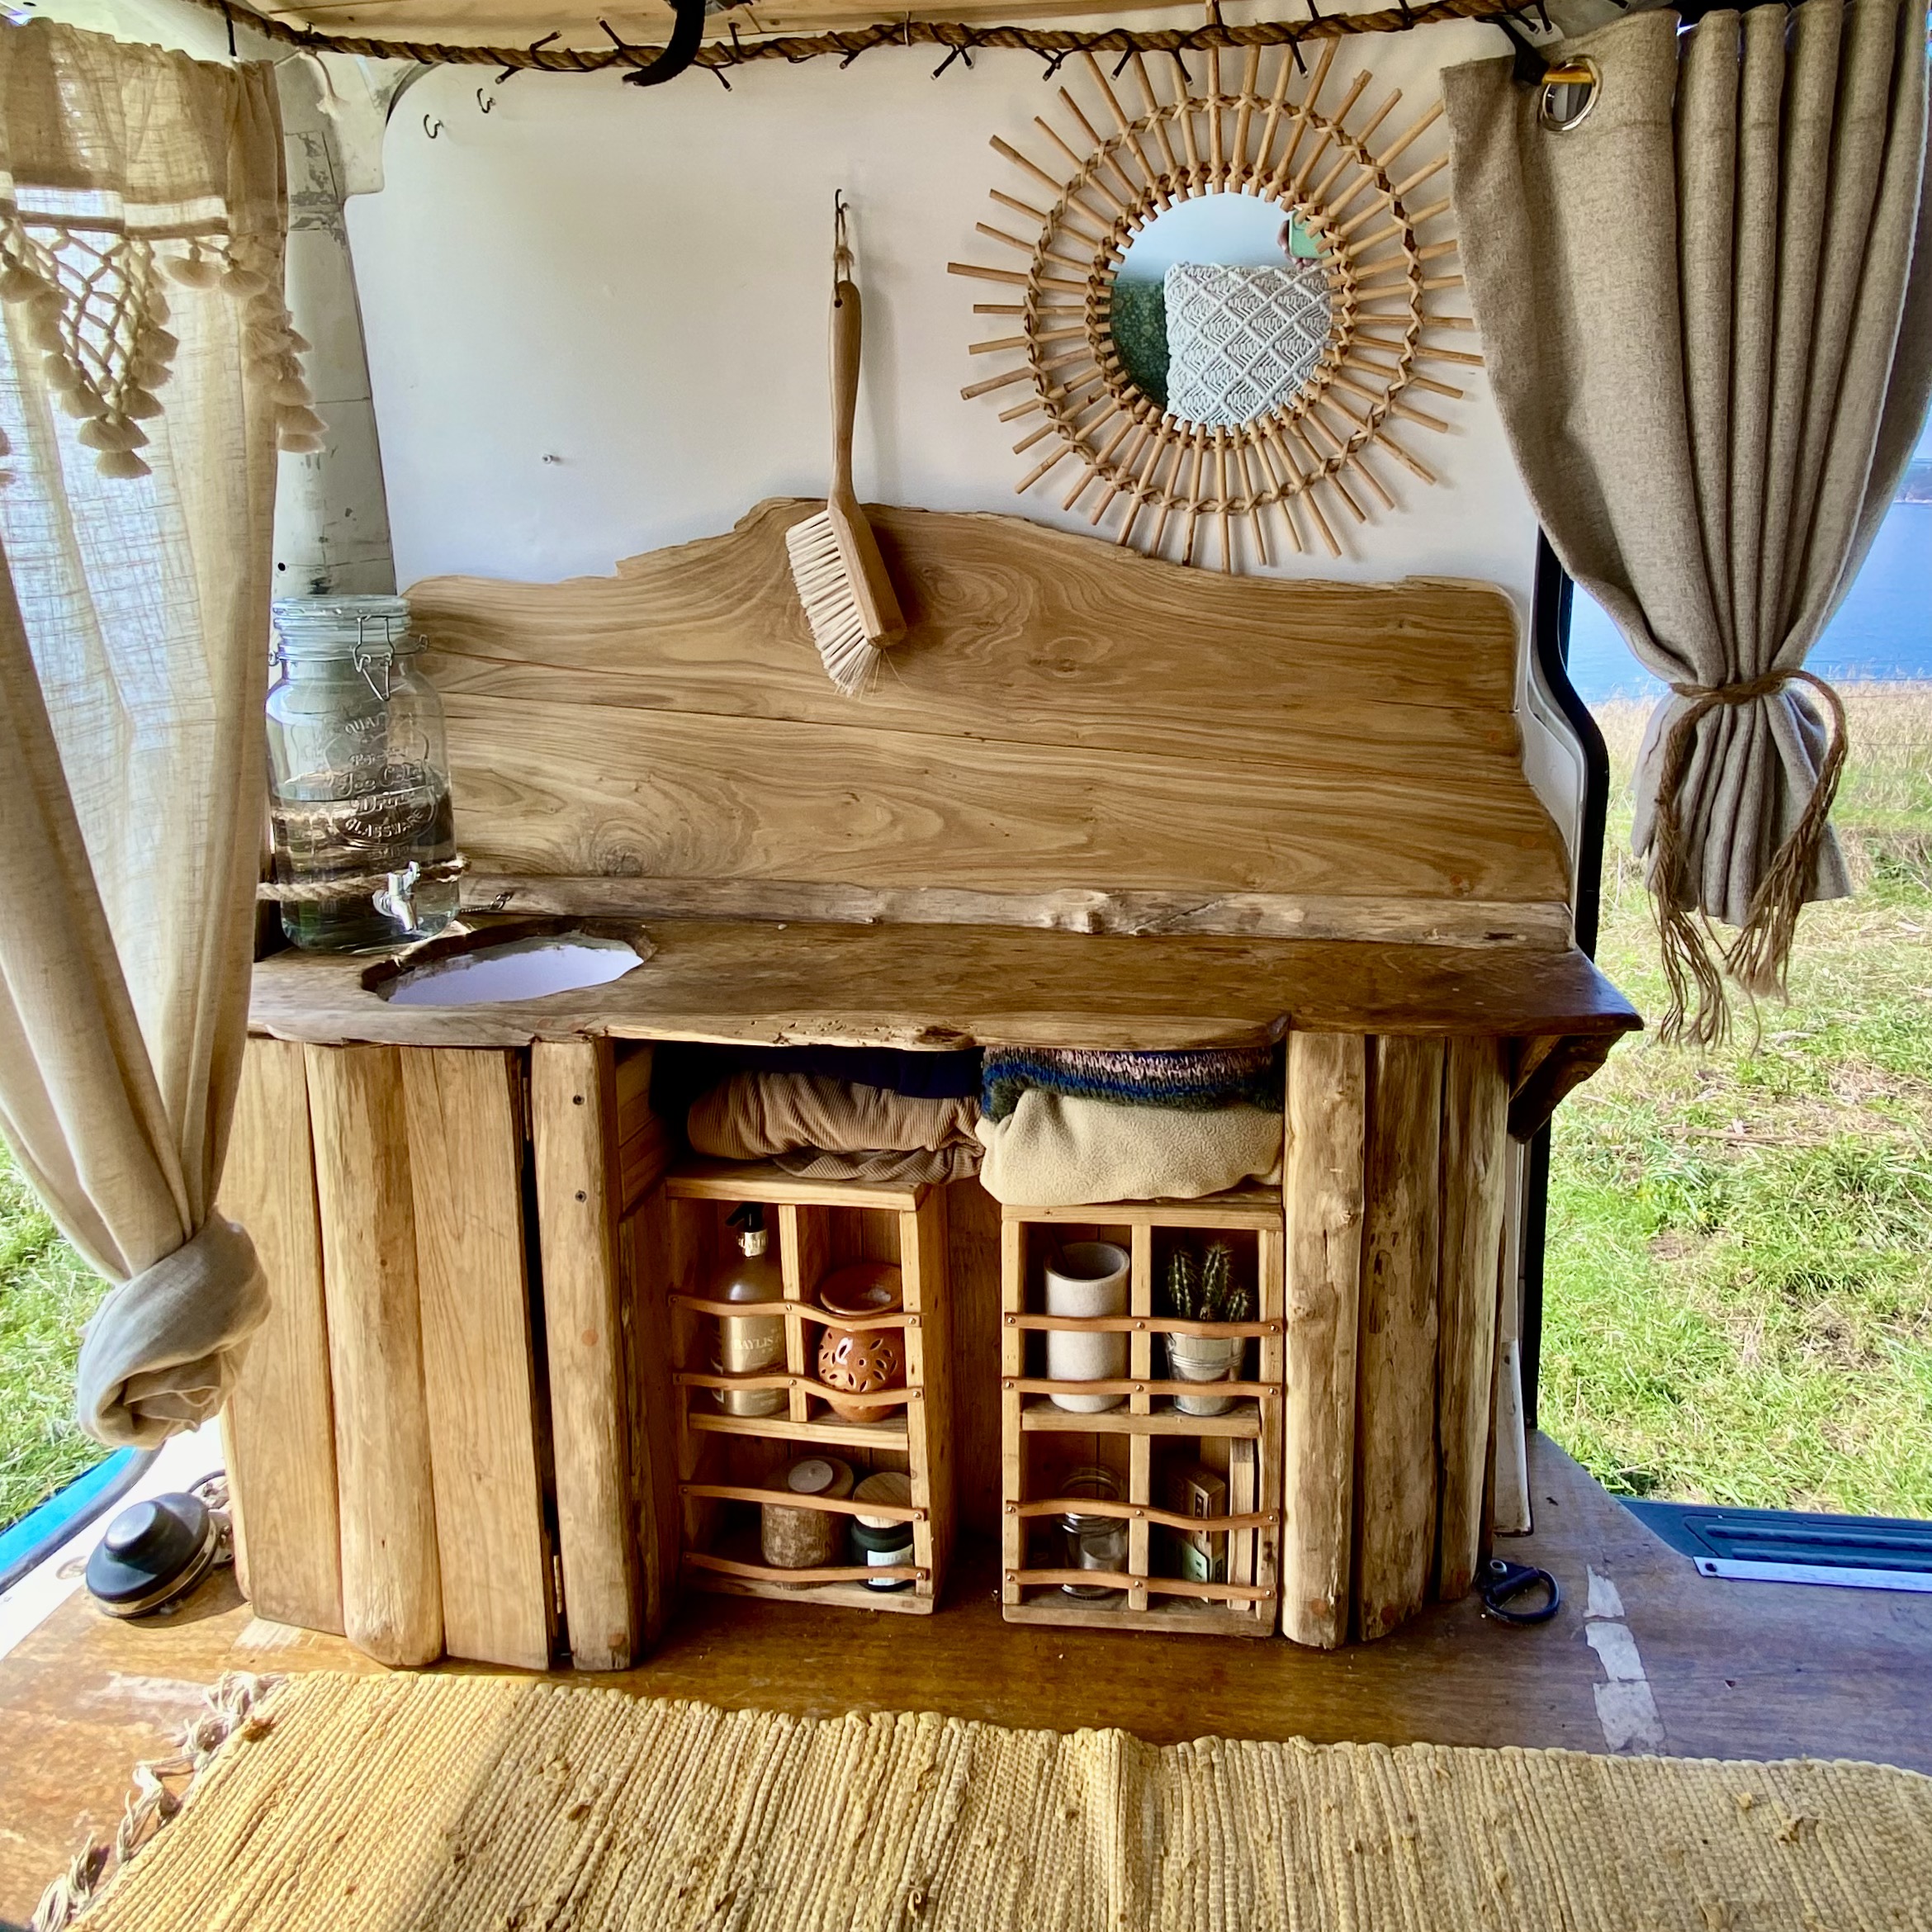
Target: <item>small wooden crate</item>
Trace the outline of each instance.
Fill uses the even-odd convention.
[[[1002,1229],[1002,1606],[1007,1621],[1259,1636],[1272,1632],[1278,1604],[1282,1466],[1284,1286],[1282,1210],[1278,1190],[1252,1186],[1204,1199],[1004,1210]],[[1154,1313],[1157,1276],[1177,1234],[1227,1235],[1257,1286],[1257,1319],[1244,1324],[1190,1324]],[[1084,1319],[1044,1315],[1042,1263],[1058,1240],[1110,1239],[1131,1254],[1129,1313],[1125,1317]],[[1153,1336],[1177,1332],[1252,1337],[1253,1360],[1246,1379],[1223,1385],[1238,1398],[1220,1416],[1184,1415],[1172,1398],[1210,1386],[1155,1379]],[[1243,1438],[1257,1443],[1256,1507],[1252,1512],[1200,1519],[1158,1507],[1159,1466],[1193,1443],[1197,1460],[1226,1470],[1229,1443]],[[1126,1517],[1129,1542],[1124,1587],[1113,1603],[1071,1598],[1059,1586],[1095,1578],[1047,1560],[1058,1516],[1066,1509]],[[1252,1581],[1211,1584],[1156,1574],[1154,1530],[1163,1527],[1252,1536]],[[1029,1338],[1052,1329],[1128,1334],[1129,1376],[1121,1382],[1054,1382],[1044,1376],[1044,1345]],[[1083,1461],[1112,1468],[1124,1479],[1121,1503],[1071,1500],[1055,1492],[1065,1467]],[[1055,1392],[1125,1394],[1123,1407],[1092,1414],[1062,1410],[1049,1399]]]
[[[673,1167],[663,1183],[669,1226],[671,1376],[677,1432],[680,1570],[685,1584],[711,1592],[930,1615],[942,1590],[953,1532],[945,1193],[932,1187],[801,1181],[767,1163],[689,1163]],[[910,1518],[914,1562],[903,1569],[843,1565],[792,1570],[761,1562],[756,1526],[744,1506],[770,1502],[855,1516],[859,1505],[796,1496],[771,1485],[776,1470],[803,1446],[817,1446],[856,1464],[859,1476],[890,1469],[908,1474],[912,1499],[907,1510],[867,1504],[865,1513]],[[897,1327],[905,1333],[906,1389],[859,1399],[880,1409],[879,1419],[850,1419],[831,1413],[814,1370],[820,1334],[828,1319],[816,1305],[819,1283],[837,1267],[864,1260],[894,1262],[902,1271],[903,1305],[900,1314],[837,1323],[841,1328]],[[719,1262],[729,1252],[725,1219],[733,1206],[751,1201],[767,1206],[781,1266],[784,1301],[768,1309],[788,1322],[785,1371],[730,1378],[714,1371],[710,1347],[717,1318],[751,1312],[705,1299]],[[715,1404],[715,1390],[727,1385],[785,1390],[786,1411],[767,1416],[728,1415]],[[912,1588],[896,1592],[867,1588],[866,1578],[908,1579]]]

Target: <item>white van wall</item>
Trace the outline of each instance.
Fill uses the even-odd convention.
[[[499,88],[487,69],[438,68],[405,95],[387,133],[383,192],[348,204],[401,581],[451,570],[529,578],[607,571],[617,557],[724,529],[760,497],[822,493],[826,462],[826,322],[834,189],[850,201],[867,328],[857,461],[861,496],[926,507],[1009,511],[1085,531],[1085,516],[1058,508],[1071,481],[1054,475],[1020,500],[1013,486],[1043,451],[1016,458],[1011,446],[1031,425],[997,420],[1017,390],[964,403],[959,388],[1011,364],[968,354],[969,343],[1013,332],[1011,320],[972,315],[997,290],[947,274],[948,260],[1021,266],[1021,258],[973,230],[1001,214],[987,192],[1036,192],[987,143],[997,134],[1047,162],[1053,150],[1031,121],[1059,106],[1034,56],[992,50],[934,80],[937,52],[882,49],[841,72],[833,60],[740,69],[728,93],[707,74],[646,92],[599,78],[520,75]],[[1442,481],[1432,489],[1382,462],[1401,513],[1346,529],[1347,557],[1298,559],[1295,571],[1371,579],[1424,572],[1488,578],[1527,593],[1535,530],[1479,370],[1460,404],[1434,399],[1455,426],[1448,437],[1407,424],[1406,438]],[[1434,64],[1499,52],[1494,30],[1469,26],[1348,41],[1329,83],[1335,94],[1361,64],[1376,73],[1369,99],[1404,88],[1391,130],[1435,97]],[[1079,96],[1084,78],[1071,66],[1060,77]]]

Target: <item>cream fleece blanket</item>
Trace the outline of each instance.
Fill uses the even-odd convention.
[[[979,1110],[976,1099],[919,1099],[822,1075],[755,1072],[734,1075],[693,1103],[687,1119],[686,1134],[694,1150],[708,1157],[736,1160],[760,1159],[802,1148],[845,1153],[975,1148],[973,1126]]]
[[[1022,1093],[1012,1113],[998,1122],[982,1118],[974,1131],[987,1150],[979,1179],[988,1192],[1004,1204],[1047,1206],[1130,1200],[1199,1197],[1271,1176],[1280,1167],[1283,1129],[1281,1113],[1243,1106],[1208,1112],[1115,1104],[1030,1089]]]

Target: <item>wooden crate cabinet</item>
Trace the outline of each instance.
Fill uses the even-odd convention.
[[[1002,1607],[1008,1621],[1260,1636],[1273,1632],[1278,1602],[1283,1404],[1283,1251],[1281,1204],[1277,1191],[1256,1187],[1204,1200],[1004,1210],[1002,1255]],[[1240,1325],[1187,1324],[1155,1311],[1167,1256],[1177,1242],[1200,1243],[1224,1236],[1235,1249],[1237,1274],[1256,1285],[1256,1319]],[[1043,1267],[1061,1241],[1111,1240],[1130,1253],[1129,1314],[1086,1320],[1045,1315]],[[1164,1380],[1155,1357],[1155,1337],[1180,1331],[1245,1335],[1249,1343],[1233,1409],[1219,1416],[1189,1416],[1176,1409],[1175,1395],[1215,1387]],[[1174,1513],[1161,1505],[1163,1470],[1171,1458],[1196,1459],[1224,1472],[1234,1440],[1257,1444],[1255,1509],[1205,1520]],[[1127,1570],[1116,1602],[1074,1598],[1060,1586],[1095,1577],[1066,1567],[1057,1518],[1070,1507],[1087,1514],[1120,1514],[1128,1522]],[[1251,1581],[1205,1584],[1160,1573],[1161,1531],[1185,1528],[1252,1538]],[[1128,1376],[1120,1382],[1062,1384],[1046,1379],[1044,1337],[1051,1329],[1128,1334]],[[1069,1468],[1096,1464],[1110,1470],[1121,1485],[1120,1503],[1068,1502],[1061,1488]],[[1122,1406],[1093,1414],[1068,1411],[1049,1399],[1054,1390],[1124,1394]]]
[[[945,1192],[938,1188],[799,1181],[765,1164],[694,1163],[673,1169],[663,1183],[669,1286],[662,1349],[676,1438],[677,1561],[682,1584],[701,1590],[918,1614],[930,1613],[942,1591],[953,1531],[949,1319],[945,1285]],[[757,1504],[765,1501],[826,1508],[845,1518],[859,1513],[851,1503],[812,1504],[774,1486],[785,1462],[810,1446],[853,1463],[857,1477],[893,1469],[909,1476],[914,1559],[909,1567],[869,1570],[860,1562],[793,1572],[764,1564],[758,1543]],[[719,1315],[748,1313],[707,1299],[719,1265],[730,1253],[729,1212],[744,1202],[764,1205],[781,1266],[784,1289],[787,1355],[783,1372],[743,1380],[784,1390],[784,1410],[769,1416],[728,1415],[717,1405],[717,1392],[734,1380],[715,1371],[713,1347]],[[816,1354],[827,1318],[816,1304],[819,1284],[836,1269],[857,1261],[889,1262],[902,1269],[904,1302],[900,1314],[836,1325],[896,1327],[904,1333],[906,1389],[867,1398],[877,1418],[848,1418],[830,1410],[816,1375]],[[901,1578],[912,1587],[895,1592],[867,1588],[866,1576]],[[867,1513],[900,1514],[881,1505]]]

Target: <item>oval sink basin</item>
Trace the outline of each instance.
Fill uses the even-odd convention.
[[[529,931],[525,930],[493,935],[489,930],[431,942],[419,954],[371,969],[363,983],[392,1004],[425,1007],[448,1007],[527,1002],[611,983],[642,964],[651,951],[648,941],[571,926],[561,930]]]

